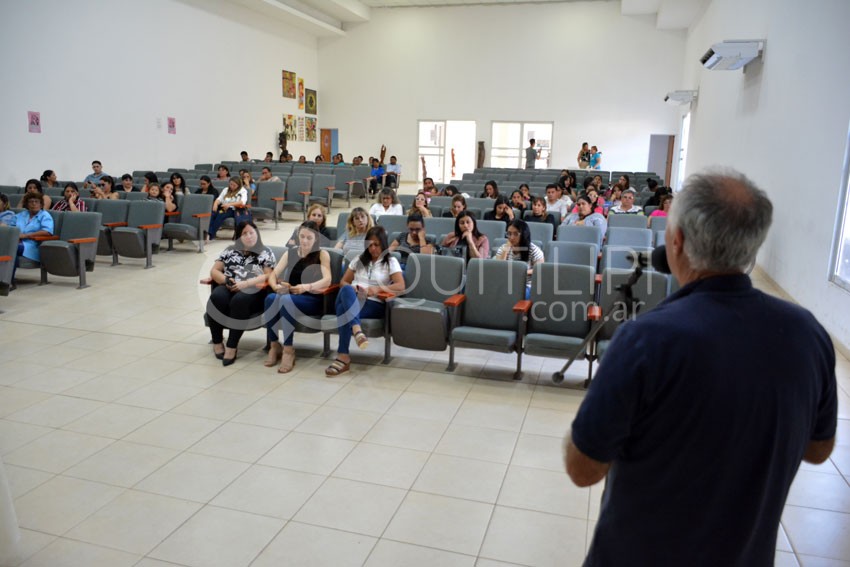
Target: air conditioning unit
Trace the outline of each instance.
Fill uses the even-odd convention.
[[[704,67],[710,70],[736,70],[742,68],[754,59],[760,56],[764,45],[763,40],[727,40],[715,44],[704,54],[700,60]]]
[[[697,90],[676,90],[666,94],[664,101],[670,104],[677,105],[681,105],[690,103],[697,98]]]

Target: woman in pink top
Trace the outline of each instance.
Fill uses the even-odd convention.
[[[650,226],[652,217],[664,217],[668,216],[669,210],[672,204],[673,196],[672,194],[668,194],[661,197],[660,206],[649,215],[647,222],[647,226]]]

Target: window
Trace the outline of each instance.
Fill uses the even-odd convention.
[[[552,141],[553,123],[537,123],[501,122],[493,121],[492,126],[490,167],[525,168],[525,150],[528,146],[528,141],[533,138],[536,142],[535,147],[538,151],[539,158],[534,167],[538,169],[549,169],[552,147]]]
[[[833,244],[831,258],[830,281],[850,292],[850,131],[848,131],[848,137],[845,154],[843,174],[841,180],[841,186],[838,212],[836,219],[835,238]]]
[[[419,162],[416,166],[418,171],[418,178],[421,182],[425,176],[433,178],[436,183],[447,182],[451,179],[460,179],[463,173],[470,173],[474,171],[476,159],[476,125],[474,121],[425,121],[419,120]],[[424,168],[427,175],[423,175],[422,161],[424,157]]]
[[[687,150],[689,138],[690,118],[690,111],[682,119],[682,126],[680,136],[680,142],[679,160],[677,168],[677,179],[674,189],[680,190],[684,181],[687,154]]]

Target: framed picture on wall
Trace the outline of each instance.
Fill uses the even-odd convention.
[[[306,141],[305,126],[305,116],[297,116],[297,131],[298,141]]]
[[[296,73],[284,70],[282,72],[282,96],[285,98],[289,98],[293,99],[296,98]]]
[[[283,130],[287,141],[297,141],[297,127],[295,115],[289,114],[283,114]]]
[[[306,141],[311,142],[317,142],[317,118],[313,117],[306,117],[306,130],[305,134],[306,136]]]
[[[316,90],[310,89],[306,89],[305,113],[315,115],[317,114],[317,94]]]
[[[302,78],[299,78],[297,82],[298,82],[298,110],[304,110],[305,100],[304,102],[305,94],[304,82]]]

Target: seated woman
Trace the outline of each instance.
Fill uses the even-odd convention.
[[[44,171],[40,178],[40,181],[44,187],[52,188],[59,187],[59,185],[55,171],[49,169]]]
[[[253,195],[256,189],[256,184],[250,172],[250,171],[243,169],[240,172],[241,183],[243,188],[246,189],[249,195]]]
[[[512,221],[514,220],[514,213],[509,201],[505,195],[499,195],[495,200],[493,210],[485,213],[483,220],[499,220],[504,222],[506,226]]]
[[[404,211],[394,191],[388,188],[383,188],[378,195],[377,202],[372,205],[369,212],[376,220],[381,216],[386,214],[391,215],[403,215]]]
[[[164,201],[164,196],[161,190],[160,185],[156,182],[152,182],[147,186],[148,200],[157,200]]]
[[[563,224],[567,225],[586,226],[598,227],[602,230],[599,234],[599,246],[602,247],[602,240],[607,229],[607,222],[603,215],[594,211],[594,207],[591,198],[586,195],[583,195],[578,198],[577,205],[577,211],[569,214]]]
[[[520,219],[527,208],[528,204],[521,191],[519,189],[514,191],[511,195],[510,200],[510,205],[514,208],[519,210]]]
[[[432,213],[428,207],[428,201],[427,197],[423,191],[419,191],[415,197],[412,207],[405,213],[409,216],[413,214],[418,214],[425,218],[429,218],[433,216]]]
[[[273,293],[265,297],[264,312],[269,319],[266,324],[270,349],[264,365],[270,367],[280,361],[278,373],[289,373],[295,365],[295,351],[293,345],[294,326],[300,316],[316,316],[322,314],[323,301],[322,292],[331,284],[330,256],[327,251],[321,250],[317,223],[307,220],[296,229],[298,245],[289,248],[269,275],[269,287]],[[278,329],[283,330],[283,343],[278,342]]]
[[[553,234],[557,234],[557,228],[559,224],[554,215],[548,212],[545,198],[536,195],[532,200],[531,211],[530,215],[525,216],[524,220],[527,222],[546,222],[553,225]]]
[[[647,222],[647,227],[649,228],[651,224],[651,219],[654,217],[664,217],[668,216],[670,208],[672,204],[673,196],[672,194],[664,194],[660,199],[660,204],[658,208],[652,211],[649,216]]]
[[[194,192],[197,194],[210,194],[217,195],[217,191],[212,184],[212,181],[208,175],[202,175],[199,179],[199,188]]]
[[[117,192],[114,191],[114,187],[115,181],[111,176],[105,175],[91,188],[91,197],[97,199],[109,199],[114,200],[120,198]]]
[[[16,214],[11,210],[9,200],[7,195],[3,193],[0,193],[0,225],[16,227]]]
[[[575,175],[565,169],[558,181],[558,185],[562,190],[563,197],[567,197],[573,202],[577,197],[575,184],[576,180]]]
[[[65,184],[64,193],[64,198],[58,201],[52,206],[51,210],[58,211],[81,212],[86,212],[87,208],[86,203],[80,199],[79,192],[77,186],[74,182],[69,182]]]
[[[594,206],[594,212],[603,215],[603,216],[607,214],[607,210],[610,204],[606,203],[605,199],[598,195],[598,190],[592,188],[586,192],[587,197],[590,199]],[[577,208],[574,208],[572,212],[577,212]]]
[[[494,199],[498,197],[499,193],[497,184],[495,180],[490,180],[485,183],[483,192],[481,193],[480,198],[490,198]]]
[[[365,249],[365,240],[366,234],[374,225],[372,218],[362,207],[355,207],[351,212],[346,221],[346,231],[339,239],[335,247],[342,250],[346,259],[351,259],[353,254],[361,254]]]
[[[454,231],[446,235],[441,244],[441,250],[443,254],[463,258],[467,261],[474,258],[489,259],[490,249],[488,237],[478,231],[475,218],[468,211],[462,211],[456,216]]]
[[[361,319],[382,318],[386,308],[385,301],[377,296],[381,292],[400,293],[405,289],[405,285],[399,263],[388,251],[386,232],[382,226],[375,226],[368,231],[366,237],[367,249],[349,265],[342,279],[342,284],[336,302],[336,314],[339,325],[339,342],[336,359],[325,371],[326,376],[333,377],[349,371],[351,359],[349,353],[349,346],[352,335],[360,350],[368,347],[368,339],[362,331]]]
[[[320,203],[315,203],[309,207],[307,215],[307,221],[313,221],[317,226],[316,230],[320,233],[319,241],[319,245],[323,247],[331,245],[330,234],[327,228],[327,218],[325,209]],[[288,247],[296,246],[298,242],[299,225],[293,232],[286,245]]]
[[[264,285],[275,264],[274,252],[262,244],[257,227],[251,220],[238,223],[233,236],[234,243],[221,252],[210,272],[213,287],[206,308],[215,357],[221,360],[224,366],[229,366],[236,361],[238,344],[245,329],[240,322],[247,321],[262,310],[267,292]],[[226,344],[224,343],[223,332],[226,327],[230,329]]]
[[[36,193],[42,197],[42,205],[44,210],[49,210],[52,204],[52,200],[50,196],[44,194],[41,182],[35,179],[29,179],[26,183],[24,189],[24,194],[17,205],[17,208],[27,208],[26,201],[26,196],[31,193]]]
[[[141,192],[145,192],[145,193],[149,192],[151,184],[160,185],[157,176],[152,172],[147,172],[143,175],[144,179],[143,184],[141,188]]]
[[[453,197],[460,194],[456,186],[449,184],[451,185],[446,185],[440,193],[440,196]]]
[[[424,227],[424,218],[420,215],[415,213],[407,217],[407,231],[400,234],[392,243],[389,247],[390,252],[397,251],[401,254],[401,264],[406,265],[408,256],[413,253],[422,254],[433,254],[436,250],[434,239],[426,235]]]
[[[241,217],[246,216],[242,211],[244,211],[249,199],[247,190],[241,185],[241,181],[236,177],[231,177],[227,188],[223,189],[213,203],[212,210],[212,215],[208,232],[208,240],[214,240],[218,230],[226,218],[233,218],[237,224],[243,220]]]
[[[455,194],[452,198],[451,207],[447,210],[442,213],[442,217],[451,217],[456,218],[462,212],[467,210],[467,206],[465,198],[459,194]]]
[[[24,195],[23,200],[26,205],[26,210],[20,212],[16,215],[15,224],[20,230],[19,242],[17,250],[17,255],[12,275],[13,289],[15,285],[15,272],[19,263],[18,258],[23,257],[35,262],[40,262],[39,247],[39,242],[33,238],[54,235],[54,224],[53,217],[43,209],[44,196],[37,192],[33,191]]]
[[[185,179],[180,172],[173,172],[170,177],[170,182],[173,187],[173,192],[176,194],[185,194],[189,192],[186,183]]]
[[[521,220],[513,220],[509,225],[506,233],[508,241],[497,250],[495,258],[501,260],[521,261],[527,264],[527,270],[525,298],[529,300],[533,269],[536,264],[544,262],[544,255],[540,248],[532,242],[528,224]]]
[[[162,184],[161,191],[162,199],[165,204],[165,212],[175,212],[178,208],[174,185],[170,181]]]
[[[134,187],[133,181],[133,177],[129,174],[126,173],[121,176],[121,187],[115,190],[120,194],[121,192],[128,193],[138,191],[138,189]]]
[[[525,203],[527,208],[530,204],[532,197],[528,184],[522,182],[518,189],[521,195],[522,199]],[[513,193],[512,198],[513,200]]]

